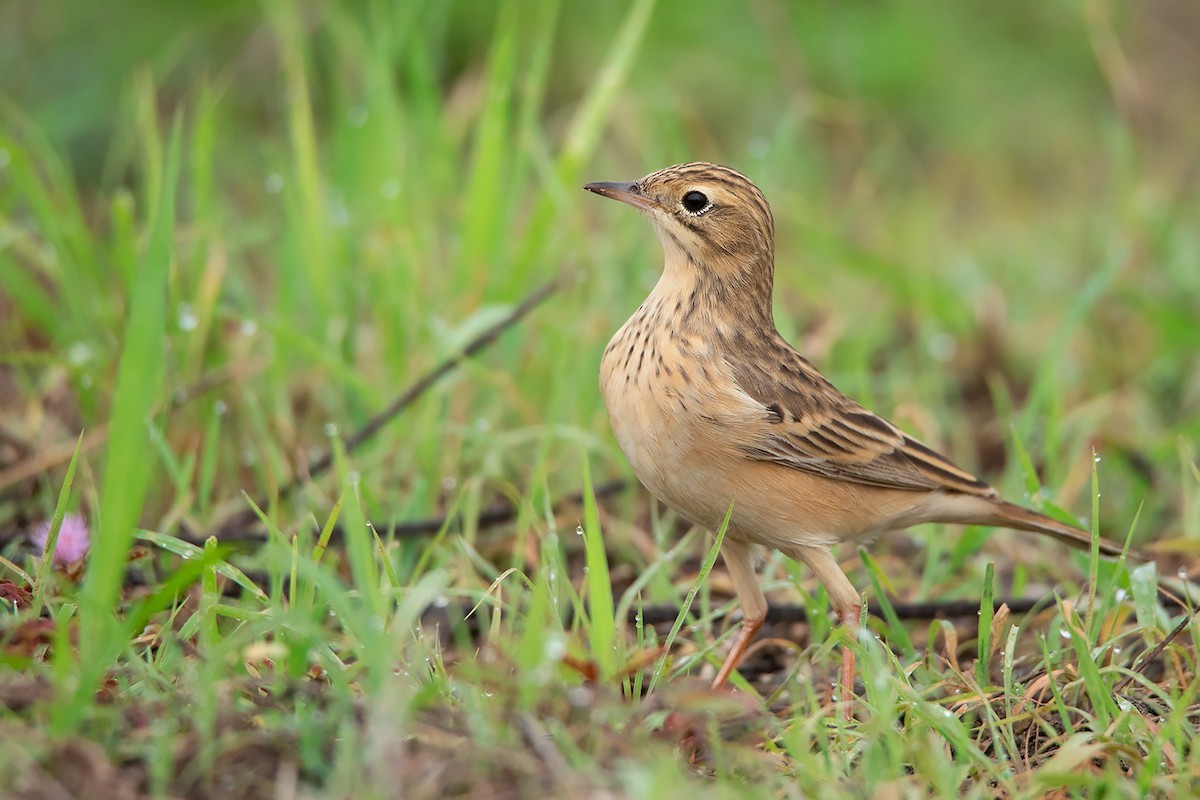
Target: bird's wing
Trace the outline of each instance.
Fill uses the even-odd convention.
[[[987,497],[996,495],[995,489],[836,390],[816,369],[787,345],[774,351],[770,360],[760,358],[728,361],[738,384],[750,399],[761,406],[763,415],[758,436],[746,446],[749,457],[839,480],[882,487],[915,490],[943,490]]]

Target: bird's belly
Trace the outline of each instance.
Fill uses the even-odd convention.
[[[677,363],[674,371],[657,363],[636,365],[637,355],[627,361],[624,353],[609,353],[602,362],[601,387],[614,436],[639,480],[658,498],[688,520],[712,529],[720,526],[732,500],[727,477],[741,457],[728,446],[733,439],[714,416],[719,403],[698,380],[682,381],[679,369],[690,365]]]
[[[729,505],[728,487],[724,477],[728,470],[714,455],[695,426],[680,419],[658,398],[635,391],[606,393],[606,403],[615,437],[639,480],[659,499],[690,521],[711,528],[719,527]]]

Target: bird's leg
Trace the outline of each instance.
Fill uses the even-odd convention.
[[[848,644],[843,644],[841,651],[842,660],[840,678],[840,693],[844,719],[848,721],[852,718],[852,708],[853,690],[855,678],[855,654],[853,648]],[[861,606],[860,601],[856,601],[854,605],[838,613],[843,625],[852,639],[857,635]]]
[[[825,548],[798,548],[793,555],[810,568],[825,588],[830,598],[832,607],[852,640],[856,635],[862,608],[860,596],[842,571],[832,553]],[[855,673],[855,654],[850,644],[843,644],[841,653],[842,657],[839,692],[844,717],[849,721],[852,717],[852,703]]]
[[[752,545],[727,538],[722,543],[721,552],[739,599],[743,616],[742,627],[712,684],[712,688],[716,689],[724,685],[741,660],[747,648],[761,627],[766,617],[767,605],[755,572],[754,549]]]

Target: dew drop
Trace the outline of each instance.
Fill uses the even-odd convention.
[[[72,344],[68,351],[68,359],[71,364],[78,366],[86,363],[91,360],[93,352],[91,347],[86,342],[77,342]]]
[[[545,659],[551,661],[560,661],[567,651],[567,647],[565,642],[561,636],[551,636],[546,641],[544,645],[543,652]]]
[[[283,176],[278,173],[273,172],[267,176],[264,183],[265,189],[269,194],[276,194],[283,190],[284,184]]]
[[[177,325],[181,331],[188,332],[195,330],[198,326],[198,318],[191,304],[186,302],[181,302],[177,309]]]

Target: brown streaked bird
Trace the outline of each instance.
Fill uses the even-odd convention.
[[[742,607],[743,625],[712,686],[724,685],[764,621],[767,605],[754,569],[759,547],[774,548],[809,567],[824,586],[840,621],[853,632],[861,612],[860,596],[836,562],[832,547],[925,522],[980,524],[1036,532],[1084,549],[1092,544],[1088,533],[999,498],[995,489],[838,391],[778,333],[773,320],[774,227],[767,199],[751,181],[733,169],[705,162],[668,167],[631,183],[588,183],[584,189],[638,207],[652,222],[666,255],[663,273],[650,295],[607,345],[601,364],[600,384],[615,436],[639,479],[659,499],[692,522],[716,531],[733,506],[721,552]],[[853,688],[854,651],[842,647],[841,696],[848,701]],[[1121,547],[1101,539],[1098,549],[1106,555],[1120,555]]]

